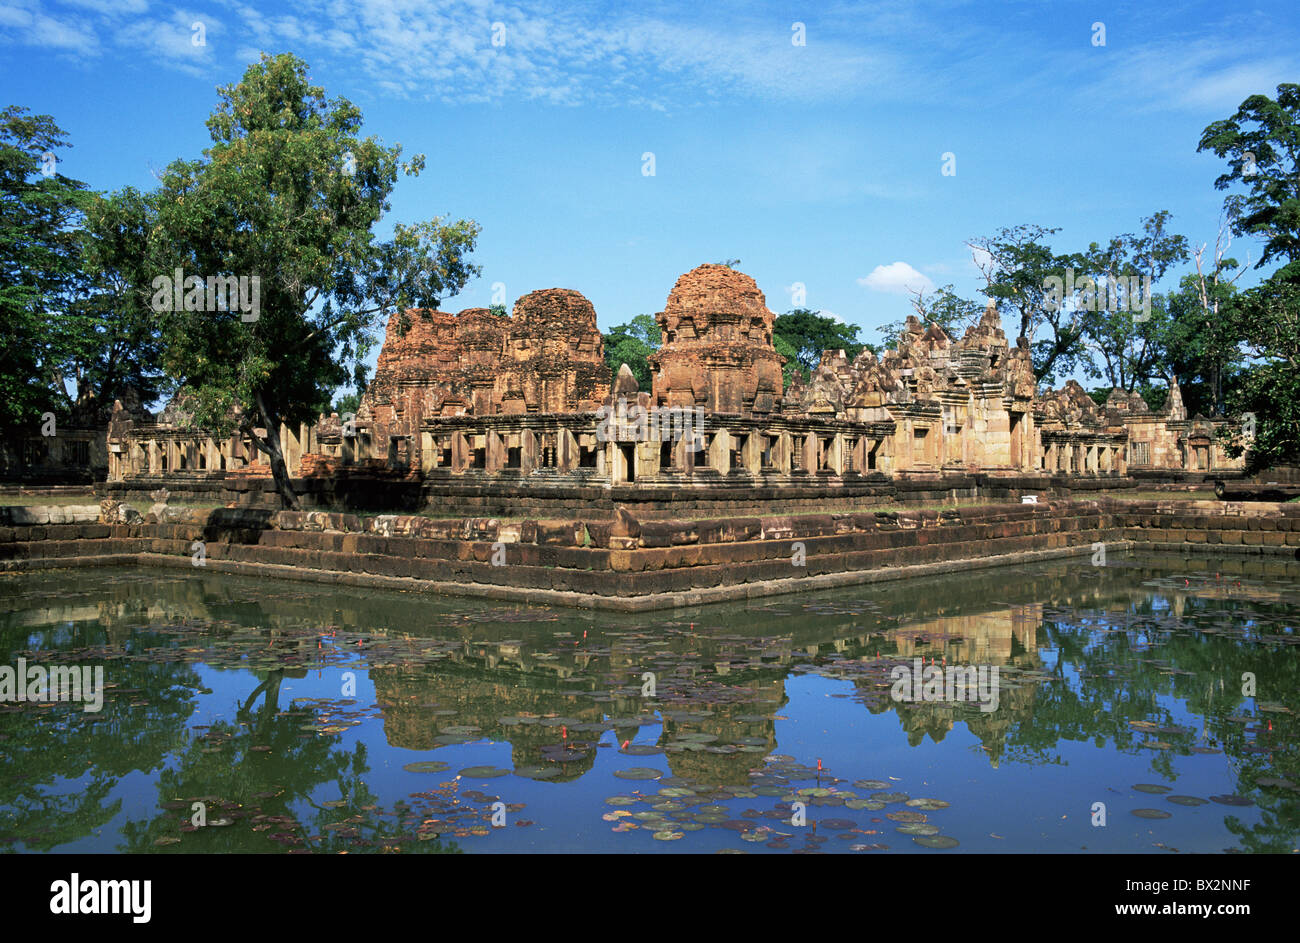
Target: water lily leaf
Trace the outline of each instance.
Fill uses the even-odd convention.
[[[908,794],[899,792],[876,792],[871,794],[870,798],[876,801],[888,804],[895,803],[904,803],[910,798]]]
[[[1170,792],[1171,788],[1167,786],[1155,784],[1134,784],[1131,788],[1137,791],[1150,794],[1164,794]]]
[[[491,766],[476,766],[466,768],[461,770],[459,775],[465,778],[480,779],[498,778],[509,774],[510,770],[500,768]]]
[[[934,811],[944,809],[950,806],[949,802],[941,800],[929,798],[916,798],[907,800],[906,805],[915,808],[925,811]]]
[[[669,841],[678,840],[684,837],[684,833],[680,831],[667,830],[655,831],[653,835],[655,840],[664,841]]]
[[[628,780],[656,780],[665,775],[662,771],[653,768],[643,767],[633,767],[620,770],[615,770],[613,775],[618,778]]]
[[[403,770],[414,773],[431,773],[442,772],[451,768],[448,763],[440,761],[421,761],[405,764],[402,768]]]
[[[1199,797],[1180,795],[1170,795],[1165,797],[1167,801],[1180,805],[1193,807],[1208,804],[1208,800]]]
[[[853,820],[845,819],[832,818],[830,819],[821,819],[817,821],[818,826],[822,828],[834,830],[841,830],[854,828],[856,824]]]
[[[914,836],[912,840],[916,843],[928,848],[941,849],[949,849],[959,846],[959,841],[949,836],[937,835],[930,836]]]
[[[1171,817],[1171,813],[1162,810],[1147,808],[1132,809],[1132,814],[1138,817],[1146,819],[1166,819]]]
[[[1253,800],[1244,796],[1232,794],[1217,795],[1210,796],[1211,800],[1217,803],[1232,806],[1249,806],[1254,805]]]

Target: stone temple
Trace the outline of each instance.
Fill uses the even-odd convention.
[[[522,296],[509,317],[474,308],[455,314],[427,309],[396,312],[391,316],[375,374],[355,417],[330,417],[280,433],[291,472],[304,482],[368,475],[421,485],[426,502],[435,491],[497,481],[528,491],[570,485],[709,488],[746,482],[772,487],[842,488],[856,481],[940,480],[953,475],[1122,477],[1141,470],[1205,475],[1242,468],[1243,460],[1229,458],[1214,437],[1217,420],[1188,416],[1175,380],[1164,408],[1151,412],[1139,396],[1115,390],[1101,407],[1075,382],[1049,394],[1038,393],[1027,341],[1008,339],[994,305],[959,339],[911,317],[893,349],[848,360],[843,350],[826,351],[810,379],[782,387],[783,358],[772,345],[775,316],[752,277],[722,265],[702,265],[679,277],[657,317],[663,343],[651,359],[652,389],[640,390],[629,370],[610,377],[592,303],[577,291],[549,288]],[[174,412],[143,418],[118,410],[106,436],[110,481],[176,476],[260,476],[269,472],[246,441],[213,441]]]

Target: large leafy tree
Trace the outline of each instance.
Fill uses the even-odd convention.
[[[160,321],[139,286],[148,284],[153,274],[148,263],[151,213],[150,198],[132,187],[106,197],[95,193],[87,199],[81,250],[84,292],[72,302],[64,316],[77,328],[68,345],[69,370],[78,390],[73,414],[79,424],[102,426],[109,417],[114,399],[120,399],[129,407],[147,407],[157,399],[162,385]]]
[[[1097,288],[1090,297],[1075,299],[1076,308],[1081,307],[1084,343],[1100,357],[1110,387],[1132,391],[1157,379],[1165,379],[1164,340],[1171,322],[1166,299],[1154,296],[1155,287],[1173,264],[1188,259],[1187,238],[1168,231],[1169,212],[1161,210],[1144,220],[1142,234],[1124,234],[1113,238],[1104,247],[1095,242],[1077,256],[1077,273],[1095,281]],[[1136,293],[1127,291],[1135,279],[1140,287]]]
[[[177,386],[186,388],[195,423],[220,436],[239,428],[266,454],[284,505],[297,507],[279,440],[279,423],[306,421],[345,380],[360,387],[377,320],[382,313],[409,307],[437,307],[441,296],[457,293],[479,269],[467,261],[479,229],[473,221],[396,224],[391,238],[380,242],[372,231],[387,210],[399,169],[414,177],[423,168],[423,155],[399,164],[401,146],[385,147],[374,137],[359,138],[363,117],[355,105],[343,98],[327,100],[323,90],[309,83],[306,64],[293,55],[263,56],[236,84],[219,89],[219,104],[206,123],[213,143],[198,160],[178,160],[169,166],[151,200],[152,222],[149,259],[155,279],[181,269],[185,278],[224,276],[261,280],[256,319],[246,310],[173,310],[160,313],[164,367]]]
[[[1048,279],[1055,277],[1065,281],[1068,270],[1079,261],[1076,255],[1057,255],[1045,241],[1060,230],[1031,224],[999,229],[994,236],[977,238],[969,242],[986,281],[982,292],[996,303],[1002,313],[1012,315],[1017,337],[1024,337],[1030,342],[1035,372],[1040,381],[1049,382],[1057,375],[1067,375],[1078,369],[1089,375],[1099,375],[1084,342],[1084,326],[1080,312],[1067,305],[1049,303]]]
[[[1169,373],[1179,379],[1185,405],[1192,414],[1222,416],[1226,408],[1226,393],[1240,372],[1242,360],[1236,282],[1246,269],[1226,253],[1231,242],[1221,224],[1212,259],[1206,258],[1206,243],[1192,251],[1197,271],[1182,277],[1178,289],[1167,295],[1169,322],[1164,338],[1164,361]]]
[[[612,374],[616,376],[622,365],[626,363],[634,374],[642,391],[649,391],[653,382],[647,358],[660,347],[662,335],[654,317],[649,314],[639,314],[627,323],[615,326],[604,337],[605,358]]]
[[[776,317],[774,327],[774,345],[776,338],[783,339],[795,353],[797,364],[806,378],[820,362],[823,351],[843,349],[851,361],[863,350],[869,348],[874,351],[874,346],[858,339],[858,326],[836,320],[832,317],[803,308],[797,308]]]
[[[1198,149],[1229,160],[1229,169],[1214,182],[1218,189],[1241,188],[1226,197],[1225,206],[1235,233],[1264,239],[1263,252],[1256,269],[1275,261],[1282,264],[1261,284],[1242,293],[1234,308],[1237,328],[1255,362],[1244,372],[1238,389],[1229,397],[1229,409],[1242,415],[1253,414],[1255,436],[1250,444],[1245,436],[1235,437],[1228,447],[1235,453],[1249,445],[1248,468],[1256,470],[1277,464],[1300,462],[1300,84],[1280,84],[1274,100],[1263,94],[1247,98],[1232,117],[1211,123],[1202,134]]]
[[[80,282],[79,228],[86,185],[57,172],[57,152],[69,146],[65,134],[50,115],[32,115],[27,109],[12,105],[0,111],[0,423],[6,437],[37,432],[43,411],[67,414],[68,395],[63,382],[69,344],[79,336],[74,324],[64,316]]]

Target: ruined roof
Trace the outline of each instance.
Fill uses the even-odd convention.
[[[669,295],[663,313],[674,318],[704,315],[737,315],[761,319],[770,329],[775,316],[766,306],[765,297],[752,277],[727,266],[716,264],[703,264],[679,277]]]

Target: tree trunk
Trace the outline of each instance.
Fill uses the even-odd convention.
[[[266,440],[262,445],[267,453],[276,487],[285,508],[295,510],[300,507],[297,497],[293,490],[278,435],[278,424],[275,417],[271,415],[264,404],[262,396],[258,392],[256,399],[258,410],[266,429]]]

